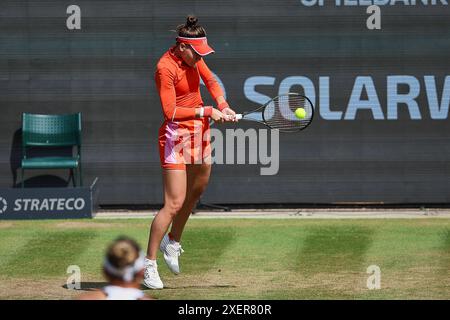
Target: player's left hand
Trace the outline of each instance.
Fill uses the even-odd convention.
[[[238,120],[236,118],[236,113],[229,107],[227,107],[223,109],[222,112],[226,117],[225,118],[226,120],[224,121],[238,122]]]

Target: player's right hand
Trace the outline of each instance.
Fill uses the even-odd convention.
[[[225,107],[227,108],[222,109],[222,113],[224,114],[226,118],[224,119],[227,121],[233,122],[237,122],[239,120],[237,119],[236,118],[236,113],[229,107]]]

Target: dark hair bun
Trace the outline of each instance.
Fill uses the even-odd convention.
[[[186,27],[190,28],[191,27],[195,27],[198,21],[197,17],[194,16],[194,15],[190,15],[187,17],[186,26]]]
[[[182,25],[177,26],[176,30],[178,34],[179,37],[184,37],[193,38],[204,37],[206,36],[206,32],[203,27],[197,24],[198,20],[196,16],[192,15],[188,15],[185,24],[180,24]]]

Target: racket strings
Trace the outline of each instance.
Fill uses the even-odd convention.
[[[300,95],[288,94],[286,95],[282,95],[275,98],[266,106],[263,112],[264,120],[268,126],[274,129],[279,129],[285,131],[296,131],[301,130],[308,126],[311,123],[314,111],[312,106],[309,101]],[[299,108],[303,108],[305,111],[305,117],[301,119],[296,116],[295,111]]]

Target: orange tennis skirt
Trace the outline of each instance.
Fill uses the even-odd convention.
[[[191,164],[211,164],[210,127],[209,122],[209,118],[205,118],[182,121],[165,121],[159,129],[159,150],[161,166],[163,169],[182,170],[186,170],[186,165]]]

